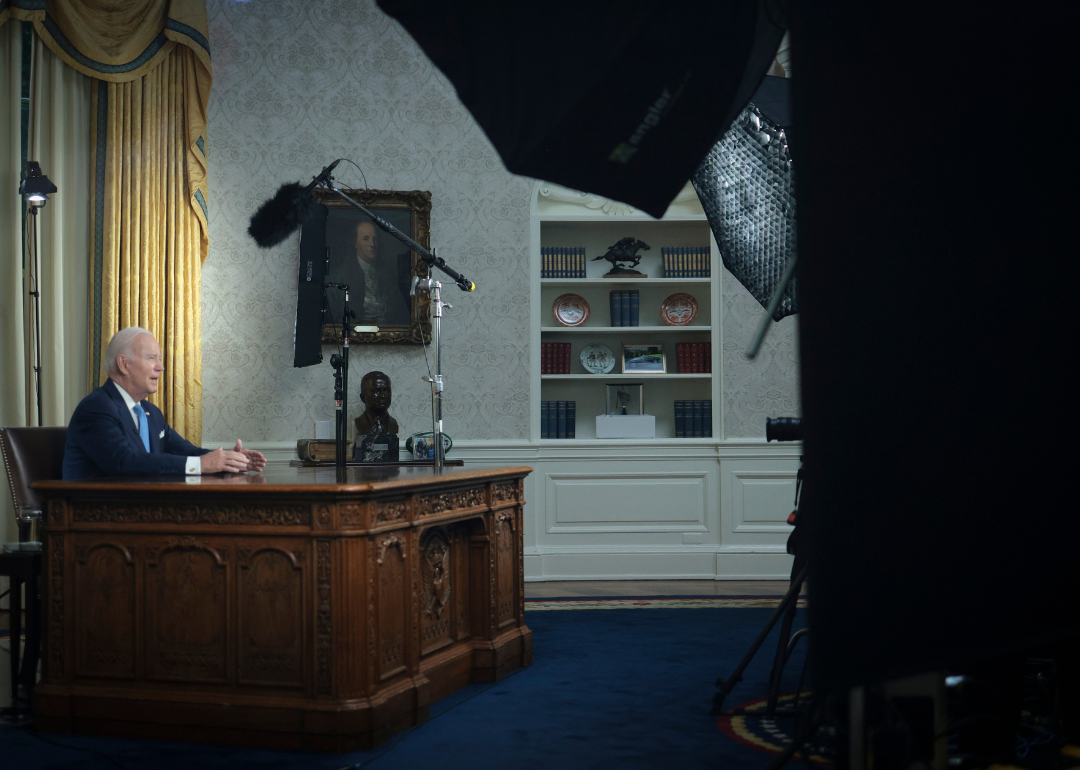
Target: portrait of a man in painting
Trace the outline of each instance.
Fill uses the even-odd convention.
[[[378,226],[365,214],[336,197],[326,197],[325,191],[319,192],[329,211],[326,222],[327,282],[349,285],[351,324],[379,326],[380,333],[353,336],[359,342],[421,342],[420,334],[428,328],[426,295],[411,297],[412,278],[425,273],[423,263],[406,245]],[[430,198],[429,193],[358,190],[343,190],[346,194],[419,243],[426,246],[428,237]],[[331,287],[327,291],[327,324],[338,326],[338,330],[328,327],[324,336],[334,338],[340,334],[345,291]]]

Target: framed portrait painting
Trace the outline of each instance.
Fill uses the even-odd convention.
[[[431,336],[428,294],[411,296],[413,277],[426,277],[427,269],[421,257],[400,241],[374,224],[366,215],[329,190],[317,189],[316,200],[328,208],[325,233],[327,256],[326,282],[348,285],[351,325],[376,325],[380,331],[373,333],[351,333],[351,339],[358,343],[429,343]],[[343,193],[384,219],[425,248],[429,248],[431,199],[429,191],[342,190]],[[340,340],[345,291],[335,288],[326,288],[326,322],[323,327],[323,341],[331,344]]]

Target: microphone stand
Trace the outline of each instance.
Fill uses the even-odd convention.
[[[444,383],[441,368],[441,323],[444,307],[453,307],[441,301],[441,283],[431,279],[432,268],[437,268],[451,278],[458,287],[465,291],[473,291],[476,285],[448,266],[443,259],[419,244],[373,212],[350,198],[334,185],[329,169],[325,169],[317,178],[317,183],[322,184],[352,206],[366,215],[378,226],[421,256],[428,268],[428,275],[426,279],[417,283],[416,289],[430,292],[435,362],[435,375],[430,381],[432,387],[433,409],[433,467],[438,470],[444,466],[444,453],[442,425],[442,402]],[[346,337],[346,356],[348,350]]]
[[[335,371],[335,414],[336,466],[340,474],[345,469],[347,461],[347,414],[349,358],[350,344],[349,321],[350,312],[348,294],[349,288],[347,284],[326,283],[325,287],[335,287],[344,291],[344,297],[341,339],[343,354],[332,354],[330,362]]]

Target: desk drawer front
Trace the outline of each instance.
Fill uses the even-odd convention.
[[[75,679],[122,679],[295,689],[306,687],[310,644],[307,635],[309,542],[303,538],[159,537],[128,533],[72,533],[70,542],[74,552],[70,614]]]

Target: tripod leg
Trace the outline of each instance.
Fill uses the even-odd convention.
[[[793,579],[789,588],[788,596],[792,598],[785,609],[769,684],[769,693],[766,711],[767,715],[772,716],[776,712],[783,670],[787,660],[787,649],[792,626],[797,609],[797,600],[806,576],[806,567],[796,558],[796,563],[793,567],[793,575],[796,567],[801,568],[799,572]]]
[[[713,699],[711,714],[718,715],[722,713],[723,702],[738,683],[742,681],[742,675],[776,623],[783,616],[789,605],[796,601],[798,596],[798,589],[793,585],[794,590],[789,590],[769,619],[731,676],[726,679],[720,678],[715,682],[718,690]],[[802,585],[806,577],[806,568],[804,567],[796,579],[798,586]]]
[[[783,616],[772,671],[770,675],[769,692],[766,714],[771,716],[776,712],[783,670],[786,662],[787,645],[797,607],[797,599],[789,604]]]

